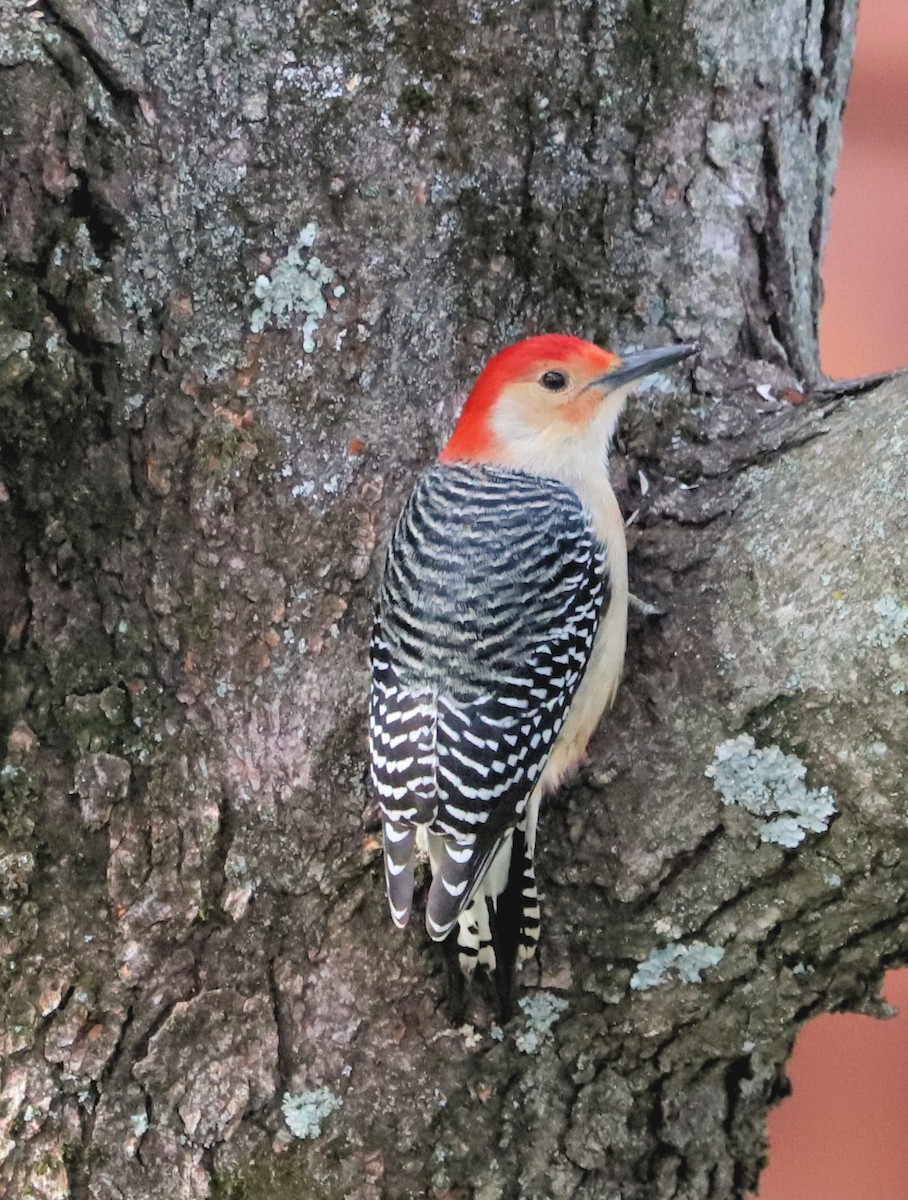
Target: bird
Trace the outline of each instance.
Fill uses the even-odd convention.
[[[406,927],[413,907],[416,863],[427,854],[431,870],[425,920],[430,939],[455,943],[459,966],[468,978],[479,965],[511,979],[517,962],[534,956],[541,927],[534,863],[540,801],[581,763],[594,728],[614,698],[624,661],[629,590],[624,522],[609,479],[608,450],[633,381],[682,361],[700,349],[694,342],[618,355],[573,335],[552,333],[525,338],[496,352],[479,374],[448,442],[417,482],[393,530],[378,594],[370,655],[369,737],[371,774],[381,813],[387,898],[394,926]]]

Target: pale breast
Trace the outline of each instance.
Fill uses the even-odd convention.
[[[617,501],[609,483],[601,477],[587,486],[577,487],[578,494],[592,515],[595,532],[607,547],[611,594],[609,605],[600,622],[587,668],[541,779],[543,790],[552,791],[582,760],[588,743],[604,712],[612,703],[621,676],[626,645],[628,594],[627,555],[623,521]]]

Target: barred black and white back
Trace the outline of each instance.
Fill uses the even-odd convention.
[[[533,864],[540,777],[585,670],[609,592],[606,553],[576,492],[556,480],[495,466],[438,463],[421,477],[394,530],[379,596],[371,650],[370,739],[372,776],[382,807],[387,890],[393,921],[402,928],[411,914],[416,849],[428,851],[433,876],[425,919],[430,936],[440,941],[457,923],[463,966],[494,965],[491,931],[500,897],[509,886],[520,894],[520,954],[533,954],[540,927]]]

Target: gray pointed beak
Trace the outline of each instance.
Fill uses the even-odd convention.
[[[610,387],[621,387],[634,380],[656,372],[681,361],[698,352],[701,347],[697,342],[653,349],[635,351],[623,356],[614,367],[587,386],[602,385],[606,384]]]

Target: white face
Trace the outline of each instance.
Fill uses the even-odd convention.
[[[492,413],[492,426],[507,449],[509,465],[571,481],[581,476],[605,471],[608,448],[629,390],[628,386],[609,389],[607,383],[592,383],[603,370],[594,371],[584,364],[540,363],[523,378],[508,384],[502,391]]]

